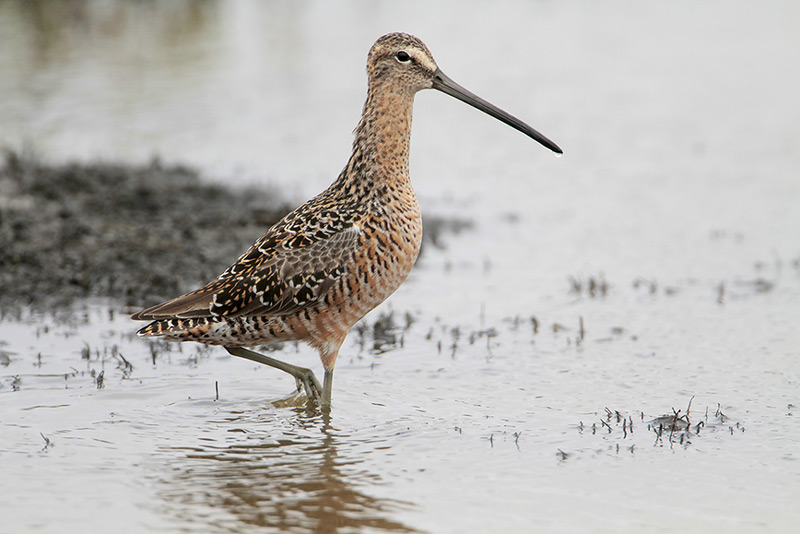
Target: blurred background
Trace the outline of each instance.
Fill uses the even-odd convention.
[[[638,272],[659,275],[668,261],[683,261],[682,270],[715,265],[717,255],[689,259],[650,248],[655,239],[674,251],[693,239],[705,242],[709,232],[747,233],[753,244],[769,239],[768,248],[790,255],[800,229],[798,174],[800,155],[800,62],[800,5],[790,0],[770,0],[762,3],[718,1],[642,5],[636,2],[437,2],[328,2],[190,1],[153,2],[87,1],[30,2],[7,0],[0,3],[0,147],[32,153],[47,162],[84,161],[146,162],[153,158],[190,165],[207,177],[241,185],[261,184],[298,203],[326,188],[345,164],[366,91],[364,66],[367,51],[377,37],[392,30],[418,34],[430,46],[442,69],[462,85],[525,120],[564,147],[566,156],[559,161],[517,132],[433,90],[417,96],[412,152],[412,176],[425,213],[479,217],[489,226],[494,213],[523,219],[523,228],[541,235],[515,258],[505,242],[483,254],[490,258],[508,257],[511,265],[530,263],[532,253],[548,244],[571,242],[571,248],[553,247],[561,266],[540,257],[543,272],[559,271],[564,263],[607,272],[624,260]]]

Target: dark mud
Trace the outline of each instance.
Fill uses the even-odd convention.
[[[0,310],[23,306],[41,307],[64,306],[81,297],[111,297],[126,305],[141,306],[178,295],[214,278],[272,225],[295,206],[278,193],[252,188],[231,188],[202,181],[197,171],[183,166],[165,165],[156,160],[147,165],[131,166],[109,163],[49,165],[8,152],[0,172]],[[468,221],[431,218],[426,221],[426,242],[441,248],[443,232],[458,232],[472,225]]]
[[[148,165],[132,166],[105,163],[50,166],[10,153],[0,171],[0,306],[66,304],[76,298],[100,296],[118,298],[129,304],[173,296],[192,285],[212,278],[222,270],[260,234],[291,208],[287,203],[264,191],[227,189],[221,186],[201,182],[196,171],[180,166],[165,166],[155,160]]]

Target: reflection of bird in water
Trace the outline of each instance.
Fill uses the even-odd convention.
[[[263,436],[263,418],[251,419],[246,411],[224,421],[228,432],[224,444],[214,440],[201,442],[185,450],[185,456],[178,455],[170,461],[172,468],[159,477],[164,487],[159,493],[168,508],[168,515],[201,525],[213,524],[221,530],[236,532],[255,526],[273,532],[418,532],[398,519],[400,511],[413,508],[411,503],[392,499],[378,498],[369,494],[369,488],[381,482],[378,475],[365,469],[364,441],[331,427],[328,413],[310,417],[303,408],[295,408],[297,414],[290,429],[285,429],[276,439],[274,426],[270,426],[269,438]],[[371,435],[368,447],[386,445],[385,441]],[[197,509],[217,511],[213,513],[197,513]],[[229,433],[241,424],[242,432]]]
[[[327,190],[293,211],[277,223],[217,279],[200,289],[134,314],[133,319],[154,321],[137,332],[141,335],[224,346],[231,354],[278,368],[294,376],[309,397],[330,405],[333,371],[338,352],[349,330],[365,315],[392,294],[407,277],[417,257],[423,232],[418,202],[410,182],[408,168],[412,111],[415,92],[424,89],[437,89],[467,103],[514,127],[559,154],[561,149],[531,127],[459,86],[439,69],[425,43],[410,35],[395,33],[381,37],[370,50],[367,65],[369,88],[361,119],[356,129],[352,155],[337,179]],[[319,351],[325,372],[322,388],[312,371],[253,352],[245,347],[290,340],[306,341]]]

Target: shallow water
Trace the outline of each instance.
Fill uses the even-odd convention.
[[[800,397],[800,165],[800,86],[797,5],[778,1],[750,6],[717,2],[643,6],[637,3],[509,3],[431,8],[348,3],[339,6],[247,3],[93,4],[61,13],[32,11],[25,3],[0,3],[0,39],[26,46],[0,46],[0,103],[1,144],[17,149],[28,143],[45,158],[141,161],[155,155],[201,167],[210,179],[237,171],[243,182],[272,184],[302,199],[326,186],[344,163],[364,93],[363,59],[374,38],[397,28],[421,35],[451,78],[524,119],[563,146],[566,156],[556,159],[524,137],[439,94],[421,94],[416,104],[412,172],[425,212],[475,218],[476,228],[446,240],[446,249],[427,252],[406,284],[348,340],[337,367],[331,417],[282,400],[293,388],[291,379],[215,350],[189,345],[152,346],[132,336],[135,326],[115,303],[85,302],[75,314],[5,316],[0,323],[0,480],[7,482],[0,524],[9,531],[80,532],[113,524],[119,531],[246,532],[268,525],[275,531],[395,531],[792,532],[800,518],[800,427],[795,419]],[[319,360],[308,348],[286,345],[276,354],[316,369]],[[390,312],[397,329],[374,340],[374,322]],[[686,415],[691,426],[670,430],[669,422]]]

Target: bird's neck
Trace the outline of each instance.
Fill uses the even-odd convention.
[[[355,194],[368,194],[379,192],[387,187],[392,189],[410,187],[409,174],[409,156],[413,103],[414,95],[394,92],[371,87],[365,104],[360,122],[356,128],[352,154],[347,166],[340,177],[345,183],[340,184]]]

